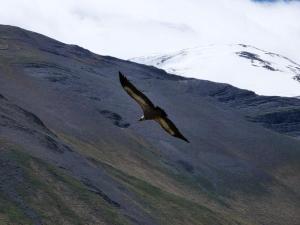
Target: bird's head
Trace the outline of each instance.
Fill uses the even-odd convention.
[[[140,117],[142,118],[139,119],[139,121],[144,121],[145,119],[144,115]]]

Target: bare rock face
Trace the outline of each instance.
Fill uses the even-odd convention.
[[[9,26],[0,26],[0,204],[0,223],[33,224],[184,224],[274,224],[297,225],[300,220],[300,142],[299,99],[259,96],[252,92],[239,89],[229,85],[176,76],[156,68],[93,53],[77,46],[65,44],[35,33]],[[119,84],[118,71],[122,72],[154,102],[165,110],[174,122],[191,143],[187,144],[166,134],[157,124],[151,121],[137,122],[142,113],[140,108],[124,91]],[[241,53],[244,58],[250,55]]]

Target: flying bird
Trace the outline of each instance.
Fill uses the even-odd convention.
[[[168,117],[168,116],[164,110],[159,107],[154,105],[149,99],[147,96],[146,96],[133,85],[120,71],[119,74],[120,82],[124,90],[141,106],[144,115],[139,119],[139,121],[150,120],[154,120],[159,123],[162,128],[168,133],[173,136],[177,138],[179,138],[187,142],[189,142],[180,132],[174,124]]]

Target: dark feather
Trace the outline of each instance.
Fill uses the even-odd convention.
[[[150,108],[154,108],[155,107],[151,101],[129,81],[120,71],[119,74],[120,82],[122,86],[129,95],[141,106],[144,111],[147,110],[149,110],[149,106]]]
[[[189,143],[189,142],[180,132],[172,121],[167,117],[159,117],[161,118],[155,120],[160,124],[160,125],[163,129],[171,135],[175,137],[179,138]]]
[[[162,109],[160,107],[156,106],[155,109],[161,112],[160,113],[160,114],[165,117],[167,117],[168,116],[166,112]]]

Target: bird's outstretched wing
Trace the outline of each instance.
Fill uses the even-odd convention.
[[[162,128],[171,135],[175,137],[179,138],[189,143],[189,142],[180,132],[171,120],[167,117],[160,117],[154,120],[159,123]]]
[[[170,119],[168,119],[167,114],[161,108],[157,107],[155,107],[153,103],[140,91],[120,72],[119,71],[119,75],[120,81],[122,86],[129,95],[140,105],[144,112],[147,111],[153,110],[154,111],[160,111],[161,116],[156,118],[155,121],[159,123],[162,128],[168,133],[173,136],[181,139],[187,142],[189,142],[179,131]]]
[[[150,108],[154,108],[155,107],[153,103],[140,91],[120,72],[119,73],[120,82],[122,86],[129,95],[142,107],[143,111],[145,111],[149,110],[149,106]]]

